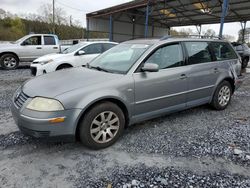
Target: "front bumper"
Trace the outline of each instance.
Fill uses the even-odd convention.
[[[42,112],[34,111],[24,108],[25,107],[20,108],[14,104],[14,101],[11,106],[11,111],[14,119],[21,132],[28,135],[38,138],[47,138],[64,141],[65,140],[69,141],[70,140],[74,141],[75,137],[75,133],[77,125],[79,114],[80,116],[81,110],[80,109],[76,109],[66,110],[55,112]],[[64,121],[59,123],[51,123],[50,120],[58,117],[65,117]]]
[[[31,64],[30,67],[32,77],[33,76],[37,76],[42,75],[47,73],[47,71],[43,65],[39,64]]]

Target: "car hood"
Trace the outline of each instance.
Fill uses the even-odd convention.
[[[65,57],[67,57],[71,54],[64,54],[54,53],[52,54],[48,54],[38,58],[33,61],[34,62],[43,62],[51,60],[56,60],[54,59]]]
[[[103,72],[82,67],[78,68],[74,68],[58,71],[37,77],[28,81],[23,85],[22,89],[25,94],[31,97],[39,96],[51,98],[55,98],[57,96],[62,94],[73,90],[82,88],[86,88],[95,84],[101,84],[105,82],[120,78],[122,77],[122,75]]]
[[[16,44],[13,44],[9,42],[5,42],[7,43],[1,43],[0,46],[0,50],[5,50],[14,46],[16,46]]]

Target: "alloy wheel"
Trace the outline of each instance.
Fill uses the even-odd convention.
[[[5,67],[10,68],[12,68],[16,66],[17,62],[15,58],[13,57],[7,57],[3,60]]]
[[[118,116],[113,112],[109,111],[105,111],[97,115],[94,119],[91,124],[90,130],[91,136],[94,141],[98,143],[106,143],[112,140],[118,132],[120,127],[120,122]]]
[[[230,89],[229,87],[225,85],[225,86],[222,87],[219,92],[218,100],[220,105],[222,106],[226,106],[230,100],[231,94]]]

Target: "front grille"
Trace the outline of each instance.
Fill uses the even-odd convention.
[[[30,67],[31,73],[31,75],[36,76],[37,70],[37,68],[35,67]]]
[[[28,135],[38,138],[45,138],[50,136],[50,132],[48,131],[37,131],[33,130],[23,127],[19,127],[20,131],[27,135]]]
[[[29,97],[29,96],[22,92],[20,93],[19,93],[15,96],[14,101],[15,105],[19,108],[21,108],[25,102],[26,102]]]

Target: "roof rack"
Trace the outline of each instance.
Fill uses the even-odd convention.
[[[163,36],[163,37],[159,39],[162,40],[166,40],[170,38],[193,38],[208,39],[217,39],[221,40],[224,39],[218,36],[212,36],[198,35],[165,35],[167,36]]]

